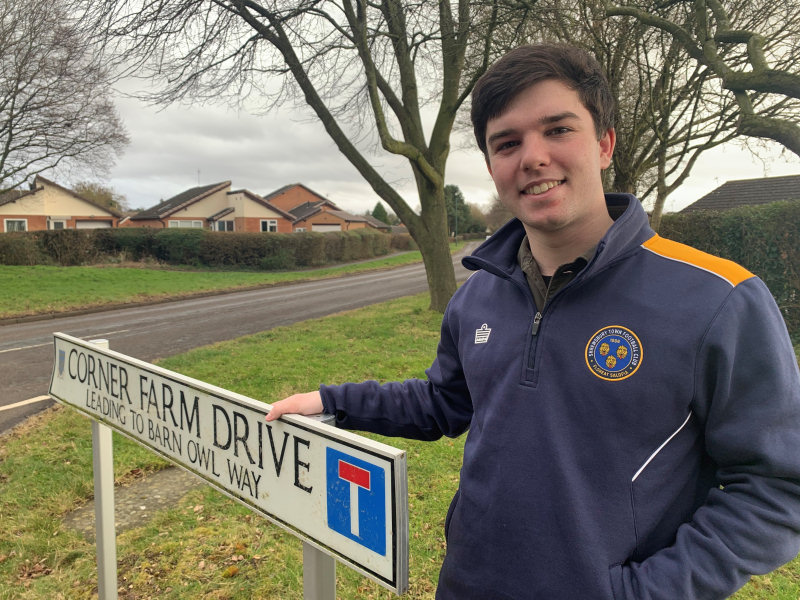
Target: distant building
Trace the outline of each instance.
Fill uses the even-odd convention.
[[[65,229],[88,229],[116,227],[122,215],[117,210],[102,206],[82,197],[76,193],[37,174],[29,190],[12,190],[0,195],[0,232],[33,231]]]
[[[231,190],[231,181],[224,181],[219,183],[191,188],[156,205],[124,220],[119,226],[126,227],[186,228],[200,228],[218,231],[254,232],[275,232],[284,233],[292,231],[292,215],[268,202],[263,197],[246,190]]]
[[[693,203],[689,205],[679,212],[683,213],[706,210],[722,211],[742,206],[759,205],[779,201],[791,201],[800,200],[800,175],[785,176],[729,181]]]
[[[322,204],[334,210],[338,210],[338,208],[333,202],[302,184],[298,183],[294,183],[282,187],[264,196],[264,198],[272,204],[288,212],[302,205],[307,204],[312,205]]]
[[[121,227],[187,228],[200,228],[218,231],[287,233],[297,231],[344,231],[370,227],[388,232],[388,226],[370,217],[352,215],[342,210],[331,201],[299,183],[284,186],[264,197],[247,190],[231,190],[231,181],[225,181],[213,184],[191,188],[154,206],[129,217],[120,222]]]
[[[388,233],[392,233],[392,226],[370,215],[365,215],[364,217],[369,225],[378,230]]]
[[[341,231],[348,231],[358,229],[372,228],[389,232],[389,226],[371,217],[354,215],[342,210],[333,202],[302,184],[297,183],[284,186],[264,197],[271,203],[290,212],[293,217],[293,231],[299,232],[306,231],[320,232]]]

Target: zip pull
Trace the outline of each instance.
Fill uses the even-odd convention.
[[[542,318],[542,313],[537,311],[537,312],[534,318],[531,334],[533,336],[537,336],[538,332]]]

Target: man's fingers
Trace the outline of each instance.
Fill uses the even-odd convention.
[[[317,414],[323,412],[323,405],[319,391],[297,394],[288,397],[273,404],[271,410],[265,417],[266,421],[273,421],[285,414],[300,414],[304,415]]]

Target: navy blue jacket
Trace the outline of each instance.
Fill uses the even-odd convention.
[[[743,585],[751,574],[765,573],[796,556],[800,547],[800,380],[797,363],[781,316],[764,283],[741,267],[654,235],[638,200],[628,195],[607,195],[607,202],[628,207],[600,242],[592,262],[542,307],[537,307],[516,257],[525,230],[513,219],[463,262],[476,271],[452,298],[444,316],[437,355],[424,380],[321,386],[324,405],[340,427],[431,440],[468,431],[459,487],[446,518],[447,551],[439,578],[437,599],[644,600],[723,599]]]

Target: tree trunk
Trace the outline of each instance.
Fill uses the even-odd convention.
[[[650,218],[650,227],[657,233],[660,228],[664,207],[668,193],[665,178],[666,180],[667,143],[662,141],[659,145],[658,152],[658,167],[657,194],[655,203]],[[661,140],[666,140],[663,134],[659,136]]]
[[[665,205],[666,197],[661,186],[659,186],[654,206],[650,218],[650,227],[657,233],[659,231],[663,215],[663,209]]]
[[[425,265],[430,295],[430,309],[443,313],[456,288],[456,284],[447,228],[447,215],[445,205],[444,186],[435,184],[415,170],[416,178],[422,213],[420,218],[410,219],[407,225],[413,238],[419,247]]]
[[[456,288],[456,284],[453,265],[447,237],[426,232],[421,235],[416,236],[415,239],[420,249],[425,266],[430,296],[430,309],[443,313]]]

